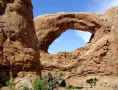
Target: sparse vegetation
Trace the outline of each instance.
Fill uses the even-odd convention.
[[[43,76],[45,77],[41,80],[36,80],[36,81],[32,83],[32,88],[29,89],[29,85],[28,87],[27,84],[24,86],[19,87],[19,89],[17,90],[54,90],[56,88],[65,88],[69,90],[76,90],[74,89],[81,90],[71,85],[69,86],[66,85],[66,80],[63,79],[62,76],[63,78],[63,73],[61,72],[56,76],[55,76],[50,73],[47,74],[49,75]],[[10,90],[15,90],[14,78],[13,77],[12,72],[10,72],[10,79],[11,80],[7,81],[7,88],[8,86]]]
[[[29,89],[32,90],[54,90],[55,88],[62,87],[66,87],[66,82],[63,78],[62,80],[63,73],[60,73],[56,76],[54,76],[50,73],[49,72],[47,76],[46,76],[41,80],[36,80],[36,81],[32,83],[32,88]],[[10,90],[15,90],[14,78],[13,77],[12,72],[10,72],[10,79],[7,83],[7,87],[8,86]],[[19,90],[29,90],[28,86],[21,86],[23,87],[19,87]]]
[[[94,85],[95,86],[96,86],[96,82],[99,80],[96,78],[89,78],[91,79],[87,79],[86,82],[87,83],[91,86],[92,89]]]
[[[65,71],[67,71],[71,72],[72,71],[72,67],[70,66],[69,66],[65,68]]]
[[[14,80],[12,72],[10,72],[10,80],[7,82],[6,82],[8,86],[10,89],[11,90],[15,90]]]
[[[62,72],[60,73],[56,76],[51,73],[48,73],[48,75],[44,76],[42,80],[36,80],[36,81],[32,83],[32,88],[30,88],[30,90],[53,90],[57,88],[65,88],[69,90],[82,90],[80,89],[84,87],[76,87],[71,85],[67,86],[66,82],[67,81],[62,78],[63,77],[63,73]],[[13,77],[12,72],[10,72],[10,79],[7,83],[8,86],[10,90],[15,90],[14,78]],[[89,84],[90,84],[91,88],[93,88],[93,86],[96,86],[96,82],[99,80],[96,78],[91,78],[85,81]],[[20,88],[19,86],[19,90],[29,90],[29,87],[30,86],[26,86],[26,85]],[[118,88],[114,88],[114,90],[117,90]]]
[[[59,75],[58,76],[54,76],[50,73],[49,72],[47,77],[46,75],[46,79],[44,79],[48,85],[49,89],[52,90],[55,88],[60,87],[65,87],[66,85],[66,84],[65,80],[62,79],[63,73],[59,73]]]
[[[45,80],[38,80],[36,81],[32,84],[33,88],[33,90],[49,90],[48,87],[47,87],[45,82],[43,81]]]

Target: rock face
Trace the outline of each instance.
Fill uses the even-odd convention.
[[[111,76],[109,75],[116,76],[118,75],[118,39],[117,35],[118,31],[117,29],[118,25],[118,7],[114,7],[110,9],[109,9],[103,14],[99,14],[79,13],[60,13],[49,15],[43,15],[38,17],[34,19],[36,30],[37,36],[38,36],[41,53],[40,55],[41,57],[40,59],[42,63],[43,67],[44,73],[46,73],[46,71],[50,71],[54,73],[60,72],[64,72],[65,76],[65,78],[70,80],[70,83],[72,80],[70,79],[75,78],[77,79],[79,76],[96,75],[106,75]],[[48,51],[49,45],[51,45],[54,40],[59,37],[62,33],[66,31],[68,29],[73,29],[85,31],[89,32],[93,34],[91,40],[87,45],[72,52],[62,52],[55,54],[49,54]],[[71,72],[68,71],[67,67],[71,67]]]
[[[39,56],[39,51],[37,50],[39,47],[38,43],[38,39],[36,35],[33,20],[33,14],[32,10],[33,8],[31,3],[30,0],[1,0],[0,3],[0,72],[1,74],[6,68],[6,70],[10,70],[15,74],[21,71],[35,71],[39,70],[40,65]],[[0,81],[2,81],[3,78],[4,80],[3,75],[2,77],[0,73]],[[8,74],[7,75],[8,77]]]

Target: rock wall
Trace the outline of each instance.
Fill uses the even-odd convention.
[[[33,17],[33,12],[32,10],[33,8],[30,0],[1,0],[0,3],[0,83],[4,78],[2,77],[4,76],[7,75],[8,77],[8,72],[10,70],[12,71],[15,76],[18,72],[25,71],[31,71],[40,72],[39,50],[38,50],[39,48],[38,39],[36,35],[34,26]],[[4,70],[9,70],[7,71]],[[3,76],[2,75],[3,73]]]

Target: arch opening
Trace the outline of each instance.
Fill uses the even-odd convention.
[[[50,45],[48,49],[48,53],[53,54],[55,54],[59,52],[70,52],[77,49],[78,48],[85,46],[90,40],[92,35],[90,32],[88,32],[76,30],[68,29],[70,30],[67,30],[58,37],[60,38],[58,38]]]

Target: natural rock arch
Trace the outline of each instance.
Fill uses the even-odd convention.
[[[75,81],[73,79],[75,76],[76,78],[76,82],[79,75],[81,76],[91,74],[97,75],[118,76],[118,7],[114,7],[108,10],[103,14],[99,14],[79,13],[59,13],[51,15],[44,15],[37,17],[39,18],[34,19],[34,23],[33,24],[33,19],[32,6],[30,0],[9,0],[10,2],[6,2],[7,0],[2,0],[1,2],[0,0],[0,43],[3,48],[3,50],[0,46],[0,82],[5,82],[8,78],[6,80],[5,76],[8,76],[8,72],[4,69],[12,70],[13,74],[17,74],[18,76],[22,78],[26,74],[30,73],[31,71],[31,74],[40,74],[41,76],[41,70],[46,70],[42,73],[47,73],[47,71],[54,72],[58,72],[63,71],[65,75],[67,75],[66,79],[70,79],[69,82]],[[63,53],[60,53],[53,55],[48,54],[47,51],[50,44],[64,32],[69,29],[73,29],[87,31],[93,33],[94,35],[91,42],[87,45],[72,52]],[[72,72],[71,74],[70,72],[68,76],[68,71],[64,71],[67,70],[67,66],[72,67]],[[18,82],[23,80],[18,78]],[[80,71],[81,67],[83,71],[81,73]],[[4,3],[3,7],[1,6],[2,4],[1,3]],[[1,54],[2,50],[3,52],[5,53]],[[1,58],[2,55],[5,58]],[[71,79],[70,78],[71,76],[73,78]],[[36,32],[35,34],[35,30],[36,28]],[[35,23],[35,28],[34,26]],[[41,65],[40,63],[41,60]],[[4,73],[7,72],[6,74]]]
[[[47,15],[43,15],[38,17],[34,19],[35,25],[36,30],[39,41],[40,46],[40,50],[47,52],[49,45],[64,32],[69,29],[73,29],[78,30],[86,31],[94,34],[96,31],[98,27],[99,29],[100,25],[99,18],[97,17],[101,16],[97,14],[81,13],[56,13],[58,14]]]
[[[80,13],[59,13],[51,15],[44,15],[40,16],[35,19],[34,19],[36,30],[37,36],[38,36],[41,53],[40,54],[41,58],[40,59],[42,63],[42,65],[46,66],[46,69],[48,66],[48,71],[50,68],[53,73],[57,68],[59,71],[62,70],[67,66],[72,66],[74,70],[77,70],[77,72],[72,72],[76,75],[80,74],[78,73],[79,70],[82,66],[85,69],[83,74],[89,74],[89,72],[92,73],[106,75],[118,75],[118,70],[117,72],[118,65],[117,67],[118,59],[117,61],[118,51],[118,45],[117,40],[118,42],[117,34],[118,34],[117,30],[118,24],[117,25],[118,19],[117,20],[118,11],[118,7],[114,7],[110,9],[108,9],[104,14],[100,14]],[[87,45],[72,52],[66,52],[66,60],[65,57],[65,52],[54,54],[56,55],[51,55],[47,53],[48,46],[57,38],[61,35],[60,34],[67,30],[68,29],[73,29],[87,31],[93,33],[94,35],[92,38],[91,42],[87,44]],[[52,66],[53,68],[54,71],[52,71]],[[43,54],[42,52],[43,50]]]

